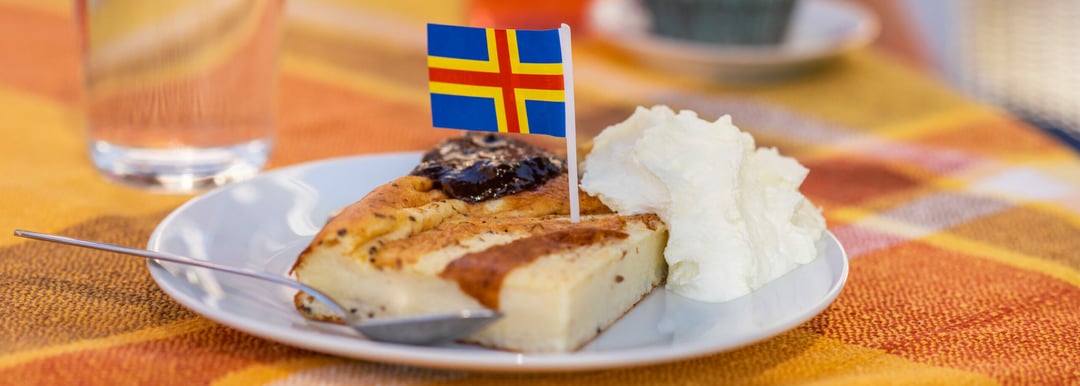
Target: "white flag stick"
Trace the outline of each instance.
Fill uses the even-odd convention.
[[[567,162],[570,209],[570,219],[573,224],[580,221],[579,197],[578,192],[578,175],[576,141],[576,123],[573,81],[573,70],[570,27],[566,24],[562,24],[559,30],[561,51],[564,70],[564,93],[566,128],[565,136],[567,151]]]

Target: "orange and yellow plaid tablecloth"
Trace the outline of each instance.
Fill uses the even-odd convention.
[[[824,210],[829,226],[847,248],[851,261],[850,281],[835,303],[816,318],[780,336],[739,350],[671,364],[586,373],[535,375],[485,374],[422,369],[337,358],[262,340],[213,323],[179,306],[155,286],[141,260],[14,238],[11,229],[24,228],[141,247],[159,220],[191,196],[155,195],[107,183],[98,177],[87,159],[80,119],[77,45],[69,1],[1,0],[0,9],[0,210],[5,236],[0,236],[0,384],[287,384],[302,383],[403,385],[630,384],[1080,384],[1080,160],[1074,153],[1009,115],[965,100],[932,81],[870,52],[859,52],[821,73],[774,86],[743,88],[712,86],[638,68],[589,43],[574,45],[580,131],[586,137],[628,116],[634,106],[660,104],[696,110],[707,119],[731,113],[737,124],[755,134],[758,141],[799,159],[812,170],[803,191]],[[280,130],[270,169],[333,156],[426,148],[452,132],[430,129],[427,107],[423,22],[452,22],[461,15],[453,3],[401,0],[394,5],[418,10],[406,16],[337,0],[291,2],[282,61]]]

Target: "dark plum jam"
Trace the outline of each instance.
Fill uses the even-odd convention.
[[[410,174],[427,177],[435,181],[435,187],[441,189],[450,197],[473,203],[509,195],[534,188],[563,173],[566,167],[564,159],[544,149],[519,140],[489,133],[469,133],[464,136],[444,141],[425,154],[421,162]]]

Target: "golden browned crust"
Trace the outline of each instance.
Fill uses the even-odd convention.
[[[564,251],[583,246],[601,244],[614,239],[620,240],[629,237],[626,233],[615,230],[587,227],[589,228],[571,229],[542,233],[529,237],[464,255],[448,264],[440,274],[441,277],[456,281],[462,290],[490,309],[499,309],[499,296],[503,278],[513,270],[543,256]]]
[[[293,299],[295,308],[305,317],[314,320],[326,322],[344,323],[344,319],[336,315],[321,315],[314,312],[307,304],[310,304],[315,301],[313,297],[302,292],[298,292]]]
[[[344,209],[328,221],[305,250],[300,255],[292,268],[295,273],[315,248],[337,247],[341,243],[344,254],[365,259],[380,268],[399,267],[413,263],[419,251],[429,251],[446,246],[448,242],[487,232],[527,232],[535,230],[536,225],[555,221],[537,221],[539,217],[569,214],[567,179],[564,174],[547,182],[536,189],[496,199],[473,204],[449,198],[440,190],[433,188],[433,182],[425,177],[405,176],[378,187],[360,200]],[[581,214],[611,213],[598,199],[582,192],[579,199]],[[410,239],[409,246],[392,247],[388,245],[393,241],[422,234],[444,223],[452,224],[434,234]],[[378,253],[384,249],[391,249],[394,253]]]
[[[568,215],[570,211],[568,193],[568,179],[565,173],[546,182],[534,190],[528,190],[496,199],[469,205],[466,213],[472,215],[510,217],[536,217],[548,215]],[[579,200],[580,212],[584,215],[593,214],[612,213],[597,197],[591,196],[579,190]]]
[[[416,217],[403,214],[401,210],[407,208],[414,208],[440,201],[447,201],[446,196],[442,191],[433,188],[432,180],[424,177],[405,176],[378,187],[360,200],[343,209],[327,222],[306,249],[302,252],[292,268],[293,273],[300,267],[315,248],[334,247],[341,243],[351,241],[356,244],[402,228],[416,222]]]

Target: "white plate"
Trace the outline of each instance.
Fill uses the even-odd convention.
[[[738,348],[784,332],[815,316],[834,300],[845,283],[848,270],[846,254],[831,233],[820,241],[818,258],[749,295],[721,304],[699,303],[658,289],[580,352],[561,354],[519,354],[457,344],[438,347],[405,346],[368,341],[344,327],[307,321],[293,308],[291,289],[251,279],[186,266],[150,264],[150,272],[159,286],[179,303],[212,320],[259,337],[320,352],[367,360],[446,369],[533,372],[602,369],[674,361]],[[407,173],[419,160],[420,153],[401,153],[326,160],[277,170],[203,194],[175,210],[160,223],[150,238],[148,248],[234,266],[246,267],[284,275],[330,213],[361,198],[373,188]]]
[[[794,10],[785,40],[781,44],[770,47],[756,47],[694,43],[652,35],[647,12],[632,0],[597,0],[590,14],[590,25],[597,36],[628,54],[642,64],[669,72],[724,81],[751,82],[779,78],[798,73],[872,42],[879,32],[879,24],[874,14],[856,4],[833,0],[800,0]]]

